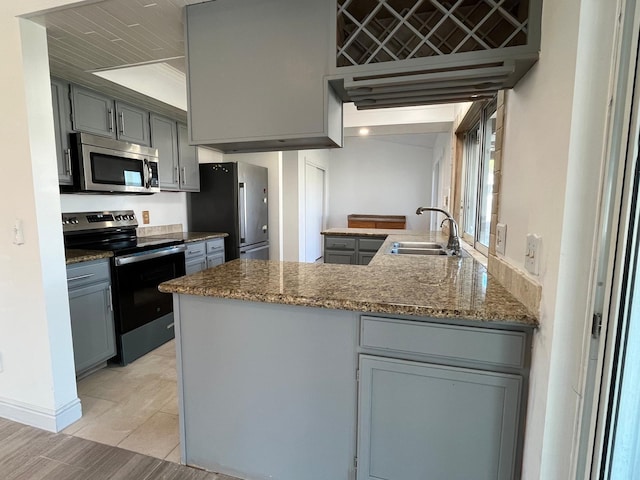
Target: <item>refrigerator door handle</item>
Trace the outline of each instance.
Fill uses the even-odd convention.
[[[247,195],[246,186],[245,182],[239,182],[239,206],[240,226],[239,224],[240,232],[240,242],[241,244],[246,242],[247,218]]]

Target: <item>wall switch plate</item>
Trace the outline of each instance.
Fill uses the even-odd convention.
[[[506,241],[507,226],[504,224],[498,223],[496,227],[496,252],[505,255]]]
[[[539,275],[539,267],[541,252],[541,246],[542,240],[540,236],[535,234],[527,234],[527,240],[525,256],[525,269],[534,275]]]
[[[13,231],[13,243],[16,245],[20,245],[24,244],[24,233],[23,224],[22,220],[18,219],[16,219],[14,224]]]
[[[148,210],[144,210],[143,212],[142,210],[143,224],[149,224],[150,222],[150,217],[149,212]]]

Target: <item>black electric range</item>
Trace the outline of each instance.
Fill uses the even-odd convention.
[[[62,215],[65,248],[112,251],[114,256],[111,261],[112,290],[117,349],[117,356],[112,360],[125,365],[154,349],[174,337],[172,296],[158,291],[158,284],[185,274],[184,241],[173,239],[137,237],[136,230],[138,224],[134,212],[130,210],[117,211],[66,213]]]

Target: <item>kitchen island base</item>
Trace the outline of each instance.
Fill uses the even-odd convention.
[[[174,295],[174,311],[176,315],[176,345],[178,360],[182,460],[186,464],[247,479],[312,480],[346,480],[355,478],[356,416],[357,314],[353,312],[298,307],[195,296]]]
[[[531,329],[525,326],[463,320],[365,314],[357,312],[174,293],[180,405],[182,460],[186,464],[251,480],[277,479],[282,480],[367,480],[379,478],[439,478],[451,480],[474,478],[486,480],[519,480],[530,359]]]

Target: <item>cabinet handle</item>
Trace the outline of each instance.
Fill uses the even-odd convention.
[[[124,134],[125,126],[124,119],[124,115],[123,113],[119,113],[120,133],[121,135]]]
[[[109,132],[113,132],[114,128],[113,121],[113,113],[112,109],[108,109],[107,112],[108,122],[108,126]]]
[[[111,285],[109,285],[108,290],[108,307],[111,312],[113,312],[114,311],[112,297],[112,289]]]
[[[186,167],[182,167],[181,170],[181,180],[183,184],[185,183],[186,175]]]
[[[174,168],[174,183],[179,183],[179,168],[180,167],[176,166]]]
[[[64,153],[66,162],[66,172],[68,176],[72,175],[71,155],[71,150],[69,149],[65,149]]]
[[[174,328],[175,323],[173,322],[169,324],[165,327],[168,329],[170,329]]]
[[[92,277],[92,276],[96,275],[94,273],[90,273],[90,274],[81,275],[76,277],[69,278],[68,281],[74,281]]]

